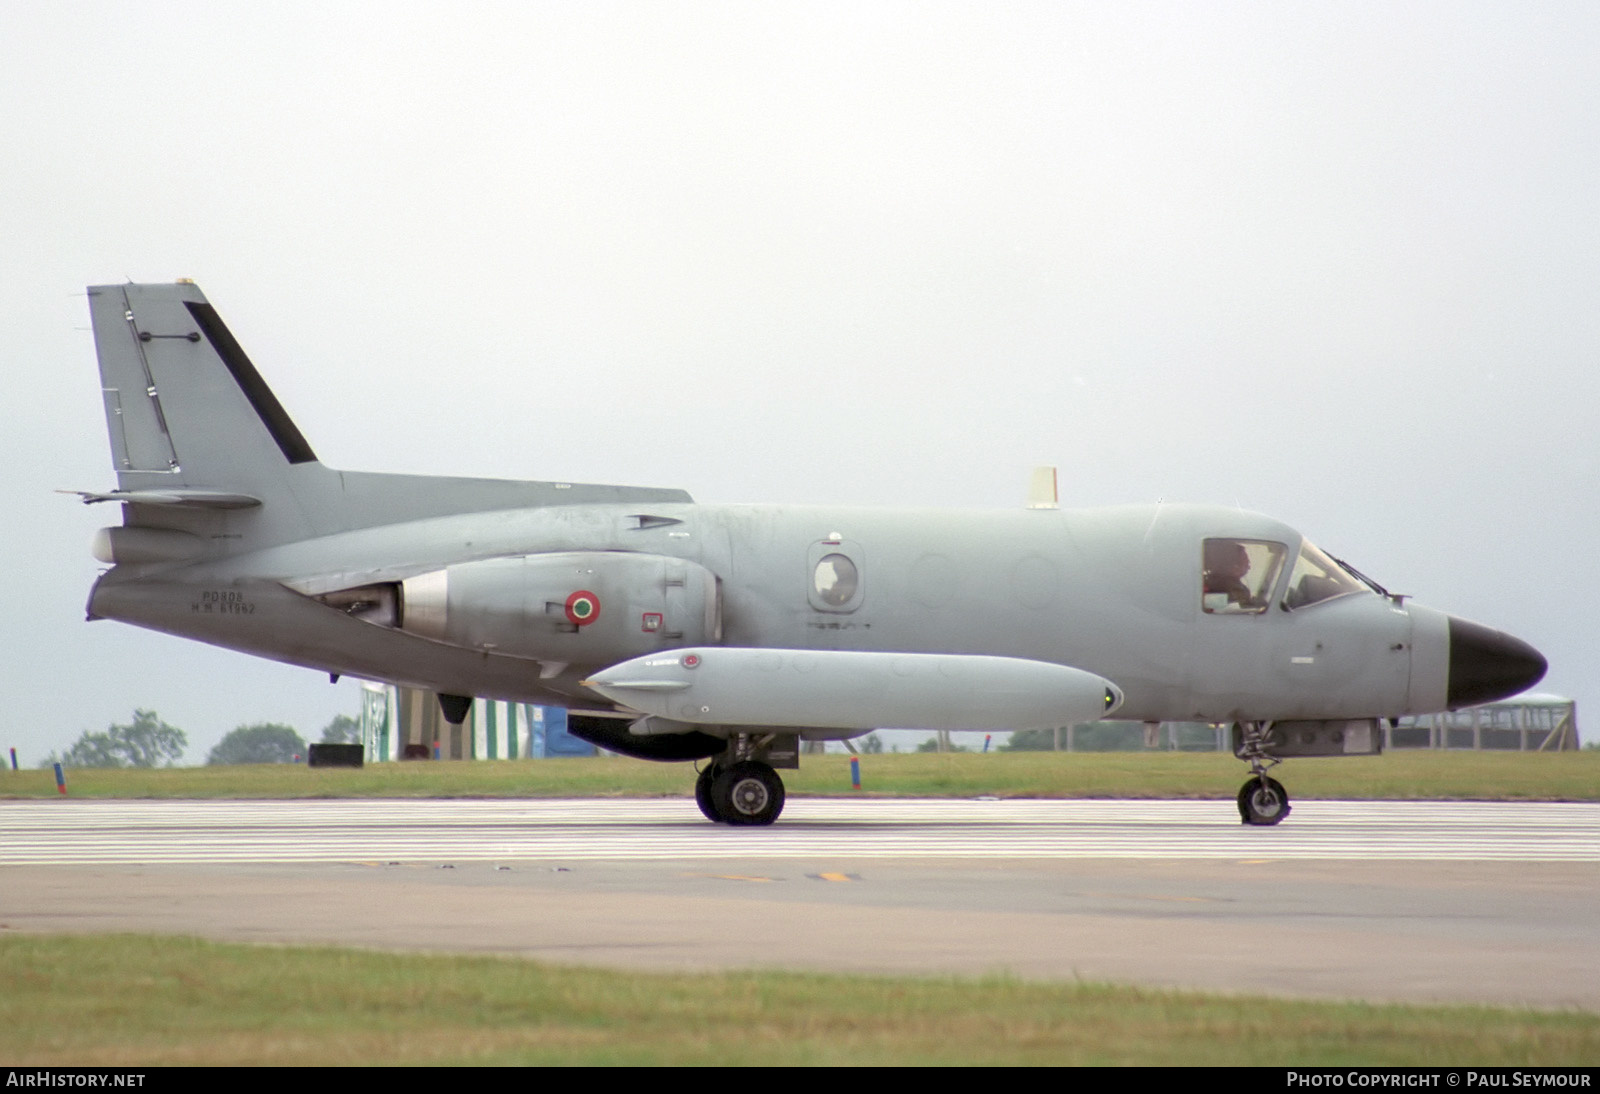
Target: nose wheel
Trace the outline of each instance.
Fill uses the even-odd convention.
[[[1238,805],[1242,824],[1260,826],[1276,825],[1288,815],[1291,810],[1287,793],[1278,781],[1262,774],[1254,776],[1245,782],[1238,795]]]

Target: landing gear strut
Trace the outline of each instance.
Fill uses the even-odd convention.
[[[1240,725],[1242,739],[1235,753],[1250,763],[1252,777],[1245,782],[1238,795],[1237,801],[1242,824],[1258,826],[1276,825],[1292,812],[1288,796],[1281,783],[1266,774],[1267,770],[1281,762],[1265,751],[1268,723],[1243,721]]]
[[[743,826],[763,826],[772,824],[782,812],[787,796],[781,779],[771,764],[750,757],[761,750],[761,743],[741,734],[732,741],[727,756],[713,760],[697,776],[695,791],[696,801],[703,815],[714,822]]]

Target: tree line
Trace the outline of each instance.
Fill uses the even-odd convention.
[[[69,768],[152,768],[177,766],[189,744],[185,732],[161,720],[156,711],[136,710],[131,723],[110,725],[105,731],[86,731],[59,755],[53,752],[39,766],[49,767],[58,762]],[[236,727],[211,749],[205,762],[210,765],[295,762],[305,758],[309,746],[293,727],[278,723],[257,723]],[[322,729],[321,743],[360,743],[360,721],[346,715],[337,715]]]

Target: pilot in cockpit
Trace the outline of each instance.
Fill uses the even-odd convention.
[[[1244,544],[1235,540],[1209,539],[1204,543],[1203,598],[1206,611],[1250,610],[1256,607],[1251,590],[1243,580],[1251,566],[1251,560]]]

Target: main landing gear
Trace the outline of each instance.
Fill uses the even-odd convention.
[[[1281,783],[1267,775],[1266,771],[1282,762],[1265,751],[1268,724],[1261,722],[1240,722],[1241,735],[1236,754],[1250,764],[1252,775],[1241,788],[1237,800],[1242,823],[1247,825],[1266,826],[1276,825],[1292,812],[1288,795]]]
[[[694,801],[709,820],[722,824],[758,825],[772,823],[784,809],[784,783],[772,766],[759,760],[729,760],[740,753],[749,754],[749,743],[736,739],[725,757],[718,757],[708,763],[694,783]]]
[[[702,813],[714,822],[736,825],[762,826],[772,824],[781,813],[785,802],[785,788],[776,771],[766,763],[754,760],[742,760],[726,766],[718,759],[701,771],[696,782],[696,801]]]
[[[711,821],[743,826],[763,826],[772,824],[781,813],[785,802],[785,789],[776,771],[761,761],[745,760],[727,766],[715,761],[699,774],[696,786],[696,800],[703,814]]]

